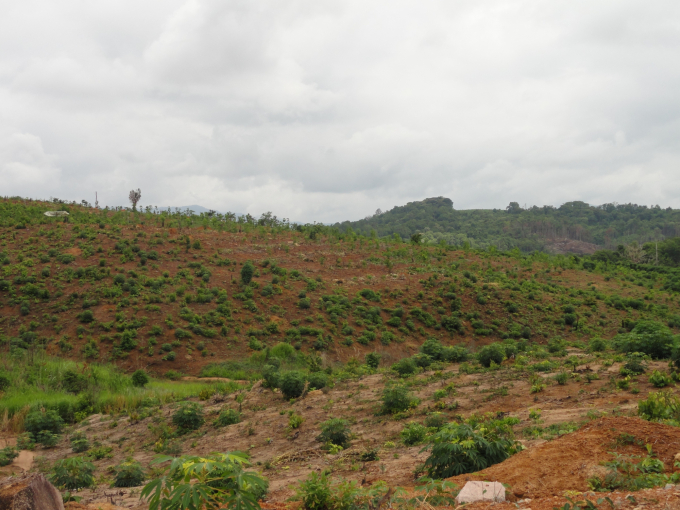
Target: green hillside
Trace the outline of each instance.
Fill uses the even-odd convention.
[[[403,238],[408,238],[415,233],[422,233],[424,241],[437,242],[443,240],[449,244],[462,246],[467,242],[472,248],[486,248],[493,245],[502,250],[517,248],[525,252],[544,249],[550,239],[564,238],[591,243],[607,248],[613,248],[620,244],[643,243],[680,235],[680,210],[676,209],[632,204],[606,204],[595,206],[579,201],[565,203],[559,207],[547,206],[522,208],[514,201],[505,209],[485,209],[455,210],[451,200],[442,196],[395,207],[391,210],[354,222],[347,221],[334,225],[342,231],[352,231],[370,236],[373,230],[379,238],[397,234]]]

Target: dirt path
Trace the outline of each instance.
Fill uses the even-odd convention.
[[[26,450],[21,450],[18,457],[15,458],[12,463],[5,468],[11,471],[15,471],[18,468],[25,472],[30,470],[33,464],[35,455],[34,452]],[[0,438],[0,448],[4,448],[8,446],[16,446],[16,437],[6,437],[4,438]]]

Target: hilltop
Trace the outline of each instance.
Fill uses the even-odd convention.
[[[374,215],[358,221],[337,223],[335,227],[344,232],[353,231],[368,236],[374,231],[378,237],[397,235],[405,239],[416,233],[423,234],[424,240],[435,243],[442,242],[461,247],[466,244],[474,248],[484,249],[493,246],[501,250],[509,250],[516,247],[525,252],[539,250],[556,253],[568,252],[586,254],[591,254],[598,249],[611,249],[620,244],[643,243],[680,235],[680,210],[633,204],[606,204],[595,206],[580,201],[568,202],[559,207],[549,206],[522,207],[513,201],[504,209],[487,210],[483,209],[455,210],[450,198],[436,197],[397,206],[386,212],[378,211]]]

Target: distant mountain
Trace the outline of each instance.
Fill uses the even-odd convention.
[[[421,233],[424,240],[461,246],[467,243],[472,247],[484,248],[492,246],[505,250],[517,247],[524,252],[539,250],[557,252],[568,250],[573,246],[575,252],[590,252],[602,248],[613,248],[620,244],[643,243],[680,235],[680,210],[633,204],[608,204],[594,206],[578,201],[565,203],[559,207],[549,206],[521,208],[517,202],[512,202],[504,209],[485,209],[455,210],[451,200],[444,197],[436,197],[397,206],[386,212],[378,210],[374,215],[358,221],[337,223],[333,225],[343,231],[350,229],[368,236],[373,230],[380,237],[398,235],[405,239],[416,233]],[[565,243],[569,239],[583,244]]]

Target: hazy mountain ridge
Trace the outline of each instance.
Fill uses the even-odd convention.
[[[463,246],[467,242],[471,247],[482,248],[493,246],[504,250],[516,247],[523,251],[544,250],[558,238],[588,243],[604,248],[615,248],[618,244],[643,243],[680,235],[680,210],[655,206],[611,203],[595,206],[579,201],[565,203],[559,207],[549,206],[521,208],[517,202],[511,202],[506,209],[482,209],[456,210],[451,200],[444,197],[435,197],[399,206],[385,212],[378,210],[375,215],[354,222],[346,221],[333,225],[343,231],[351,230],[369,236],[373,230],[379,238],[396,234],[406,239],[415,233],[423,233],[423,240]]]

